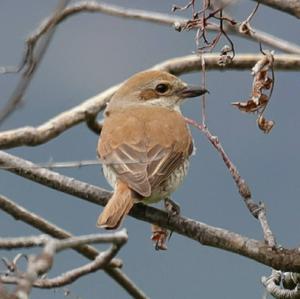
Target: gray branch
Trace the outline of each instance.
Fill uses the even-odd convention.
[[[63,240],[54,239],[44,235],[36,237],[2,238],[0,240],[0,248],[10,249],[17,248],[21,248],[31,246],[44,246],[42,253],[36,256],[34,255],[30,255],[27,260],[27,268],[26,272],[20,272],[16,266],[17,271],[14,271],[13,276],[0,277],[1,282],[13,282],[17,285],[15,291],[11,294],[20,299],[28,299],[32,288],[37,281],[42,282],[46,279],[38,278],[47,273],[51,269],[54,260],[55,254],[63,250],[77,247],[91,243],[112,243],[112,246],[107,250],[99,254],[92,263],[67,272],[50,282],[55,283],[55,286],[65,285],[74,281],[80,277],[89,273],[94,272],[105,266],[111,261],[121,248],[127,241],[128,237],[126,231],[123,230],[112,234],[98,234],[73,237]],[[52,286],[47,279],[48,287]]]
[[[65,131],[82,122],[89,122],[92,116],[95,118],[97,114],[105,108],[108,101],[120,85],[120,83],[91,98],[84,101],[79,105],[71,109],[61,113],[38,127],[30,127],[28,126],[12,130],[0,132],[0,149],[5,149],[24,145],[31,146],[39,145],[47,142],[58,136]],[[153,69],[162,70],[178,75],[201,70],[201,59],[196,55],[189,55],[168,60],[154,66]],[[275,55],[274,68],[278,70],[300,70],[300,55]],[[240,55],[236,55],[232,63],[227,66],[228,69],[237,69],[239,70],[252,68],[255,63],[261,58],[261,55],[251,54],[244,54]],[[217,54],[205,54],[204,57],[207,70],[223,70],[224,68],[220,66],[218,62],[220,56]],[[99,130],[99,125],[97,130],[94,125],[95,131]]]
[[[175,216],[170,218],[167,213],[158,209],[140,204],[136,204],[130,213],[131,216],[140,220],[159,225],[161,227],[171,230],[196,241],[203,245],[205,245],[218,248],[244,256],[271,267],[285,271],[300,272],[300,253],[298,249],[288,249],[273,247],[268,245],[264,242],[248,238],[227,230],[215,227],[184,217]],[[46,169],[38,168],[35,164],[4,152],[0,152],[0,166],[8,167],[7,170],[16,174],[54,189],[63,192],[70,194],[95,204],[104,206],[107,202],[112,193],[105,190]]]
[[[260,3],[268,6],[281,11],[281,12],[285,12],[299,19],[300,17],[300,1],[298,0],[259,0]],[[257,2],[259,1],[257,0],[251,0]]]
[[[104,3],[99,3],[95,1],[81,1],[72,5],[71,5],[66,8],[54,19],[51,17],[45,20],[45,21],[28,40],[32,40],[36,41],[48,31],[50,27],[57,25],[73,15],[84,12],[89,13],[101,13],[117,17],[132,19],[149,22],[157,24],[175,27],[179,24],[184,24],[189,20],[184,18],[168,14],[136,9],[131,9]],[[255,28],[252,28],[254,33],[250,34],[239,31],[240,22],[236,25],[227,25],[226,31],[257,42],[261,42],[267,45],[278,49],[288,53],[300,54],[300,46],[284,40]],[[218,25],[208,25],[206,29],[213,31],[218,30]]]

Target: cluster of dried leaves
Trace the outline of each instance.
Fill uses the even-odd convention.
[[[244,102],[233,102],[232,105],[236,107],[241,111],[248,113],[258,113],[257,123],[259,128],[265,133],[269,133],[274,125],[274,121],[265,119],[263,113],[270,100],[272,93],[274,82],[274,74],[273,69],[274,57],[272,52],[264,53],[264,55],[255,65],[252,69],[253,81],[251,95],[250,99]],[[267,95],[266,93],[267,89],[271,91]],[[271,78],[269,74],[269,73],[271,73]]]
[[[196,10],[195,5],[195,0],[191,0],[186,6],[182,6],[174,5],[172,9],[173,12],[177,10],[185,10],[191,7],[192,9],[192,18],[185,23],[181,23],[175,24],[175,29],[178,31],[196,29],[197,31],[195,39],[196,41],[197,47],[200,52],[212,51],[218,43],[221,37],[224,36],[228,42],[229,42],[230,46],[226,45],[226,61],[230,63],[235,55],[234,45],[230,38],[224,29],[224,21],[231,25],[235,25],[238,23],[228,16],[224,16],[223,13],[224,8],[227,4],[222,2],[216,3],[217,1],[203,0],[202,10]],[[207,33],[207,28],[208,26],[216,28],[218,32],[212,40],[208,40]],[[218,21],[218,23],[212,22],[211,19]],[[222,63],[224,64],[225,59]]]
[[[203,0],[202,10],[196,10],[195,5],[196,0],[191,0],[184,6],[173,6],[172,11],[181,10],[192,9],[192,18],[186,22],[175,24],[175,28],[177,31],[197,29],[196,40],[197,48],[200,53],[213,50],[223,35],[231,45],[226,45],[222,47],[218,63],[223,67],[231,63],[235,55],[234,45],[230,38],[224,30],[224,22],[233,26],[238,25],[239,32],[250,35],[255,33],[250,24],[251,20],[255,14],[259,6],[259,1],[247,18],[241,22],[236,21],[223,13],[224,9],[232,1],[221,1]],[[274,76],[273,67],[274,57],[272,52],[266,53],[261,50],[264,56],[256,64],[252,69],[253,80],[251,96],[246,102],[233,102],[232,105],[244,112],[258,114],[257,123],[259,128],[265,133],[269,133],[274,125],[274,121],[268,120],[264,118],[263,113],[270,99],[272,93],[274,82]],[[219,29],[217,35],[209,42],[207,38],[206,33],[208,25]],[[212,19],[218,20],[218,24],[210,21]],[[270,90],[269,94],[266,93],[266,90]],[[199,45],[202,41],[202,46]],[[271,71],[271,77],[269,74]]]

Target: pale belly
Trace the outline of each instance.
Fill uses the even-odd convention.
[[[156,189],[152,191],[152,192],[151,196],[143,199],[142,201],[144,204],[148,204],[155,203],[165,198],[170,197],[170,194],[174,192],[181,184],[183,180],[187,173],[189,165],[189,161],[185,160],[169,177],[165,182]],[[109,183],[112,187],[113,188],[115,187],[116,179],[116,174],[111,169],[108,165],[103,164],[103,172],[105,177]]]

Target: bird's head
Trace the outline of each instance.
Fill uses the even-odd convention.
[[[208,92],[205,88],[190,86],[177,77],[169,73],[162,71],[151,70],[138,73],[128,79],[113,96],[109,105],[111,108],[116,107],[141,104],[144,105],[159,106],[171,108],[178,108],[185,99],[199,96],[207,92]]]

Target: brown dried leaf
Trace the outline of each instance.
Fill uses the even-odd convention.
[[[259,96],[255,97],[254,96],[246,102],[232,102],[231,104],[239,109],[240,111],[248,113],[252,113],[256,112],[260,109],[267,105],[268,100],[268,96],[264,94],[260,94]]]
[[[260,116],[257,120],[258,126],[264,133],[268,134],[272,129],[275,124],[275,122],[274,121],[265,119],[263,116]]]
[[[258,61],[257,62],[252,69],[252,75],[256,75],[260,72],[267,72],[273,64],[274,60],[273,51],[267,53]]]
[[[249,100],[246,102],[232,102],[231,104],[240,110],[240,111],[248,113],[255,112],[257,111],[258,107],[258,106],[253,100]]]

